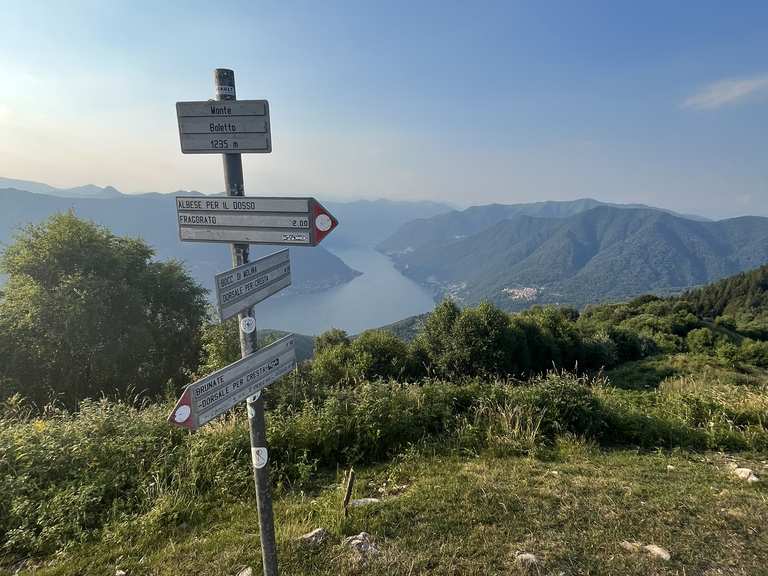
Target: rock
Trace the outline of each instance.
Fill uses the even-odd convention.
[[[739,478],[748,482],[749,483],[759,482],[759,478],[755,475],[752,469],[748,468],[733,468],[733,474]]]
[[[675,466],[671,465],[667,465],[666,468],[669,471],[674,470],[675,468]]]
[[[306,546],[315,547],[319,546],[325,543],[328,539],[330,535],[324,528],[318,528],[298,538],[299,542]]]
[[[116,569],[115,574],[115,576],[127,576],[127,572],[124,570],[120,569]]]
[[[538,564],[538,559],[534,554],[530,553],[518,553],[515,558],[516,562],[522,565],[527,566],[532,566]]]
[[[354,499],[349,502],[349,507],[359,507],[381,502],[379,498],[361,498],[359,499]]]
[[[655,558],[657,558],[666,561],[670,560],[671,556],[669,551],[664,548],[654,544],[649,544],[644,546],[643,545],[643,549]]]
[[[640,551],[642,544],[638,542],[621,541],[620,546],[626,551],[635,553]]]
[[[351,548],[357,551],[362,556],[375,555],[379,553],[378,547],[372,542],[371,537],[367,532],[361,532],[359,534],[345,538],[342,542],[342,546]]]
[[[251,567],[246,567],[244,568],[238,572],[237,576],[253,576],[253,571]]]

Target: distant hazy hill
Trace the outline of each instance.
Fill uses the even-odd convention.
[[[0,189],[10,188],[34,193],[67,198],[113,198],[120,197],[121,193],[112,186],[101,187],[90,184],[71,188],[57,188],[44,183],[0,177]]]
[[[587,303],[621,299],[648,292],[668,293],[707,283],[768,262],[768,218],[744,217],[714,222],[696,221],[653,209],[599,206],[567,217],[534,217],[520,214],[497,222],[465,238],[397,253],[394,257],[399,268],[408,276],[468,303],[488,299],[506,308],[517,309],[537,303],[565,303],[579,306]]]
[[[0,193],[4,208],[0,213],[0,243],[7,243],[12,239],[13,231],[22,225],[39,222],[54,213],[72,209],[79,216],[106,226],[116,234],[141,237],[155,248],[157,256],[162,259],[176,258],[184,262],[195,278],[207,288],[211,288],[214,274],[230,268],[229,246],[216,244],[181,242],[178,237],[174,198],[172,194],[120,195],[115,198],[63,198],[3,188]],[[297,291],[315,291],[349,281],[358,274],[336,256],[320,246],[315,248],[297,247],[291,249],[293,285],[291,289]],[[251,252],[253,257],[265,255],[280,248],[271,246],[253,246]]]
[[[321,203],[334,214],[342,224],[325,242],[326,246],[332,247],[367,246],[373,247],[390,236],[404,224],[415,219],[426,218],[445,213],[452,209],[447,205],[433,202],[412,202],[381,200],[365,200],[350,202],[324,202],[320,197]]]
[[[632,204],[610,204],[587,198],[570,201],[550,201],[522,204],[495,204],[474,206],[461,211],[455,210],[429,218],[421,218],[405,224],[389,237],[378,245],[378,249],[386,253],[404,252],[427,247],[437,248],[459,239],[476,234],[489,228],[499,222],[519,216],[527,216],[543,218],[566,218],[599,206],[608,206],[618,208],[648,208],[647,206]],[[697,216],[684,215],[687,218],[702,221],[707,220]]]

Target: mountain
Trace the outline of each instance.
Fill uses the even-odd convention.
[[[379,250],[388,254],[411,251],[422,248],[442,246],[459,239],[479,233],[502,221],[519,216],[528,216],[542,218],[565,218],[601,206],[632,209],[637,208],[652,209],[646,206],[637,204],[613,204],[587,198],[570,201],[549,201],[519,204],[495,204],[474,206],[461,211],[455,210],[429,218],[421,218],[404,224],[393,234],[378,245]],[[707,221],[703,218],[691,215],[681,215],[687,218],[699,221]],[[653,208],[655,210],[677,215],[673,212]]]
[[[0,214],[0,243],[6,244],[12,240],[14,230],[26,224],[39,222],[56,212],[71,210],[78,216],[105,226],[116,234],[141,237],[151,245],[160,259],[177,259],[183,261],[192,275],[205,287],[211,289],[214,275],[229,268],[231,264],[229,246],[218,244],[180,242],[178,236],[174,194],[120,195],[114,198],[62,198],[12,189],[0,189],[0,197],[5,208]],[[314,247],[291,247],[293,285],[282,293],[318,291],[347,282],[359,274],[322,246]],[[253,246],[250,251],[253,259],[278,250],[276,246]]]
[[[372,247],[391,235],[402,225],[415,219],[428,218],[450,211],[450,205],[428,201],[396,201],[380,199],[345,202],[327,201],[322,204],[344,224],[325,240],[324,246],[343,248],[357,246],[367,246]],[[39,182],[0,177],[0,189],[13,189],[63,198],[117,198],[125,196],[112,186],[100,187],[91,184],[72,188],[58,188]],[[166,196],[160,193],[150,192],[142,194],[131,194],[132,197]],[[203,195],[199,192],[177,191],[186,195]]]
[[[123,195],[118,190],[111,186],[101,187],[91,184],[70,188],[57,188],[44,183],[0,177],[0,189],[13,189],[52,196],[67,198],[117,198]]]
[[[606,300],[618,300],[644,293],[672,293],[720,279],[768,262],[768,218],[744,217],[714,222],[692,220],[654,209],[617,207],[603,205],[565,217],[537,217],[521,214],[497,222],[474,234],[437,245],[429,245],[393,254],[396,265],[408,276],[434,289],[438,295],[451,295],[463,302],[474,303],[486,299],[508,309],[518,309],[538,303],[558,303],[578,306]]]
[[[371,201],[367,200],[348,202],[322,202],[325,207],[335,215],[342,224],[325,242],[328,247],[375,246],[390,236],[404,224],[415,219],[429,218],[450,211],[452,207],[441,203],[421,201],[410,202],[385,200],[380,199]]]

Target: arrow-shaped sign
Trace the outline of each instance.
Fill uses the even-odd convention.
[[[215,276],[216,302],[220,320],[223,321],[256,304],[287,287],[291,285],[291,277],[289,249],[285,249],[280,251],[247,263]]]
[[[239,402],[253,395],[292,370],[296,366],[294,343],[294,338],[291,334],[209,375],[187,386],[168,418],[169,423],[195,430],[231,408]]]
[[[253,197],[247,196],[238,197],[178,196],[176,202],[180,239],[184,241],[192,241],[315,246],[338,225],[338,221],[314,198]]]

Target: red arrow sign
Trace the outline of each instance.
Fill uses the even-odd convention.
[[[186,241],[315,246],[338,225],[338,221],[316,199],[309,197],[268,197],[246,196],[239,197],[187,196],[176,196],[176,203],[180,240]]]

